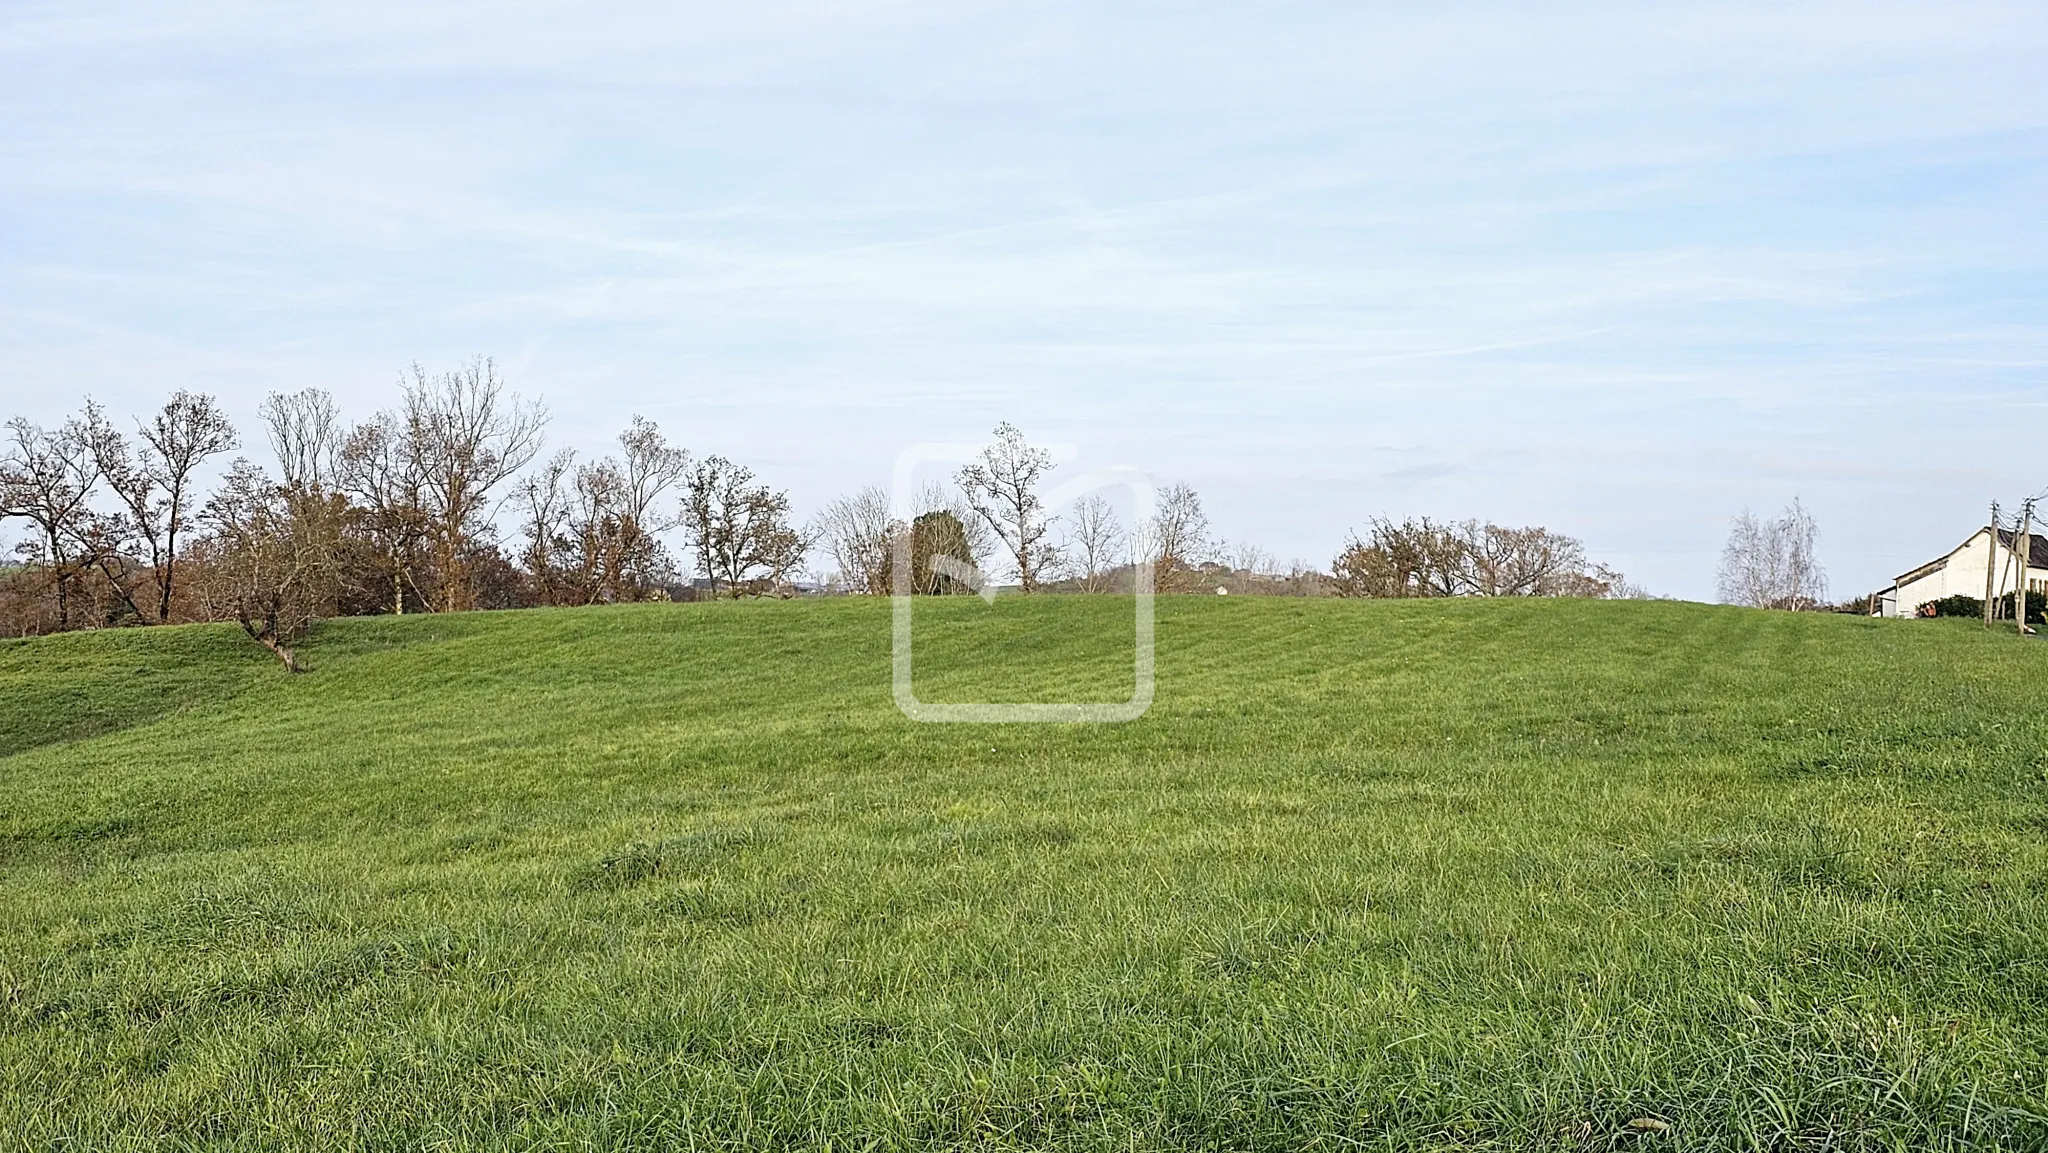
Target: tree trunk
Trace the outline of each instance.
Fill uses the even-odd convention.
[[[303,671],[297,662],[294,652],[288,647],[267,636],[259,636],[254,638],[280,658],[287,672],[295,674]]]
[[[261,625],[257,624],[244,608],[238,612],[238,622],[250,638],[269,650],[280,659],[288,673],[297,673],[302,671],[291,648],[280,642],[276,634],[276,623],[274,617],[267,617]]]
[[[68,630],[68,582],[62,555],[60,549],[60,537],[53,531],[46,533],[49,544],[49,555],[52,575],[55,582],[58,611],[58,631],[62,632]]]
[[[106,554],[102,553],[95,557],[95,565],[107,579],[109,585],[134,614],[138,623],[146,621],[145,613],[128,590],[126,584],[114,570]]]

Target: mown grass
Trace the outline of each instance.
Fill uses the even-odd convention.
[[[1947,1148],[2048,1146],[2048,647],[1947,622],[1895,622],[1652,603],[1344,602],[1171,597],[1160,602],[1158,699],[1144,719],[1121,727],[912,725],[889,703],[888,605],[856,601],[660,606],[331,622],[305,650],[311,674],[285,678],[228,628],[132,631],[0,645],[0,1142],[26,1148],[1189,1148]],[[929,699],[1117,699],[1130,691],[1128,600],[1051,597],[920,605],[919,693]]]

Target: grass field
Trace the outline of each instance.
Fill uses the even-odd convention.
[[[1898,622],[1660,603],[1311,601],[1172,597],[1159,602],[1159,693],[1148,716],[1123,726],[912,725],[889,702],[888,604],[857,601],[679,605],[330,622],[304,650],[311,673],[291,678],[230,627],[135,630],[0,645],[0,1148],[642,1149],[1959,1148],[2048,1147],[2048,648],[1950,621]],[[1128,694],[1128,600],[1047,597],[920,606],[920,693],[932,700]]]

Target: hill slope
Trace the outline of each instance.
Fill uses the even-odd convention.
[[[907,722],[889,701],[888,605],[858,601],[658,606],[330,622],[304,652],[312,673],[287,678],[229,628],[129,631],[0,645],[0,1128],[34,1145],[374,1146],[1280,1148],[1343,1137],[1377,1146],[1602,1147],[1641,1140],[1778,1146],[1830,1132],[1844,1146],[2048,1143],[2048,710],[2048,647],[1945,622],[1893,622],[1652,603],[1306,601],[1162,599],[1157,703],[1128,726],[939,726]],[[938,699],[1115,699],[1130,691],[1128,600],[1053,597],[921,606],[919,692]]]

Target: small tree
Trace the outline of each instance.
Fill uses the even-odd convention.
[[[618,511],[632,526],[636,535],[650,539],[680,526],[681,516],[660,513],[658,503],[665,494],[679,490],[688,483],[691,455],[685,448],[668,443],[655,422],[635,413],[628,427],[617,437],[622,449]]]
[[[1723,603],[1797,611],[1814,609],[1826,602],[1827,580],[1814,555],[1818,533],[1815,521],[1796,498],[1777,519],[1761,519],[1746,509],[1734,521],[1718,569],[1718,593]]]
[[[621,459],[606,457],[575,469],[571,497],[564,505],[566,534],[579,602],[640,600],[672,573],[672,562],[659,536],[681,525],[682,516],[661,512],[660,497],[687,482],[690,460],[687,450],[668,444],[655,423],[637,415],[618,439],[624,452]],[[570,458],[565,452],[543,471],[557,483]]]
[[[7,423],[5,443],[0,443],[0,520],[21,519],[31,523],[39,536],[19,549],[28,561],[47,567],[54,587],[57,629],[70,628],[73,590],[86,564],[74,551],[77,542],[86,536],[93,513],[88,503],[102,476],[93,445],[92,429],[98,424],[96,410],[88,402],[86,419],[73,418],[51,433],[18,416]]]
[[[318,614],[320,572],[330,561],[321,541],[305,536],[302,523],[292,514],[287,489],[272,482],[258,467],[238,459],[202,514],[208,537],[202,545],[201,595],[211,615],[235,620],[249,637],[275,654],[289,672],[301,671],[294,648]]]
[[[574,571],[579,561],[570,533],[568,482],[575,472],[575,451],[564,448],[522,480],[513,500],[522,511],[522,530],[526,540],[526,565],[534,586],[535,597],[541,604],[559,604],[574,597],[571,590],[580,587]]]
[[[205,460],[232,450],[240,443],[236,431],[211,396],[179,390],[149,423],[138,423],[138,447],[132,455],[122,436],[104,423],[96,425],[91,441],[98,465],[125,513],[125,537],[137,543],[146,554],[155,594],[151,608],[158,623],[167,623],[171,616],[179,539],[194,522],[198,495],[193,491],[196,471]],[[109,570],[108,577],[125,591],[127,581]]]
[[[974,509],[963,493],[956,488],[928,482],[921,487],[915,496],[913,518],[940,511],[951,513],[961,526],[968,550],[977,569],[987,571],[998,554],[1008,552],[1006,543]]]
[[[573,551],[568,559],[573,563],[578,603],[613,602],[638,599],[637,573],[650,568],[655,558],[645,555],[657,542],[642,533],[628,506],[632,503],[625,474],[614,461],[606,458],[578,467],[574,472],[566,526]]]
[[[1209,559],[1208,521],[1197,492],[1182,481],[1160,494],[1155,514],[1144,530],[1143,551],[1148,562],[1154,566],[1154,587],[1162,592],[1185,591],[1193,586],[1202,564]]]
[[[388,582],[391,613],[405,613],[408,589],[431,609],[417,574],[426,559],[427,544],[432,534],[432,522],[425,503],[425,481],[419,457],[410,444],[404,424],[388,411],[350,430],[343,439],[334,464],[338,485],[362,507],[361,525],[381,556],[382,578]]]
[[[507,393],[492,360],[480,357],[461,369],[431,378],[415,363],[405,384],[402,431],[396,445],[411,475],[415,476],[435,562],[438,608],[448,612],[471,607],[475,595],[468,572],[468,559],[485,537],[493,493],[539,453],[548,416],[544,408]]]
[[[1027,593],[1035,590],[1046,567],[1057,559],[1057,552],[1043,541],[1049,527],[1036,486],[1052,465],[1050,452],[1029,445],[1016,427],[1004,421],[994,429],[995,441],[984,447],[977,461],[960,469],[956,478],[973,512],[997,535],[1017,573],[1020,589]]]
[[[888,494],[878,486],[870,486],[828,503],[812,522],[810,534],[829,551],[841,579],[853,592],[871,595],[887,595],[890,590],[889,574],[891,534],[902,527],[892,520]]]
[[[1274,584],[1276,562],[1272,554],[1255,544],[1248,542],[1237,542],[1220,546],[1217,550],[1222,556],[1226,572],[1227,589],[1240,594],[1266,591]]]
[[[352,503],[340,486],[340,459],[343,449],[339,410],[330,393],[310,387],[294,393],[271,393],[258,409],[281,474],[279,488],[292,519],[292,534],[316,547],[323,563],[308,585],[320,616],[335,615],[363,609],[382,600],[372,542],[365,534],[365,510]]]
[[[682,518],[703,575],[712,583],[714,593],[722,589],[736,596],[749,589],[772,589],[800,567],[809,542],[790,523],[788,494],[755,483],[754,473],[717,455],[698,461],[688,476]]]
[[[1092,495],[1077,502],[1067,517],[1068,531],[1063,552],[1083,593],[1099,593],[1108,590],[1112,575],[1127,559],[1128,537],[1110,501],[1099,495]]]
[[[679,526],[682,517],[661,512],[657,500],[688,477],[689,454],[667,444],[655,424],[637,416],[619,439],[625,451],[623,460],[606,457],[578,467],[572,450],[562,450],[522,483],[514,499],[523,512],[527,563],[537,599],[545,604],[638,601],[672,573],[672,561],[658,534]]]
[[[956,576],[957,567],[950,572],[935,563],[945,557],[972,570],[975,564],[963,521],[953,511],[939,510],[917,516],[911,526],[912,584],[914,593],[922,595],[951,595],[968,591]]]
[[[1441,555],[1454,544],[1449,534],[1426,519],[1405,521],[1398,525],[1385,518],[1374,518],[1365,537],[1353,535],[1332,562],[1332,590],[1337,596],[1399,598],[1451,595]]]

